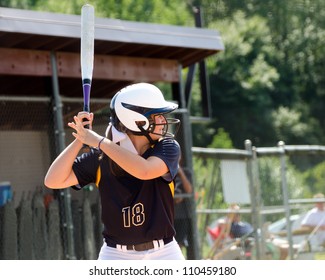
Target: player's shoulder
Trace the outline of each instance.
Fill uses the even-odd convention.
[[[175,139],[171,138],[164,138],[155,144],[153,148],[154,153],[159,153],[167,155],[178,155],[180,152],[180,146],[178,142]]]
[[[171,147],[178,148],[179,150],[180,146],[179,143],[173,138],[169,138],[171,137],[167,138],[163,138],[158,141],[156,145],[157,146]]]

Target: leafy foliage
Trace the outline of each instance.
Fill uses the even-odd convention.
[[[273,54],[268,46],[270,45],[270,32],[264,20],[258,16],[247,20],[242,12],[237,12],[232,19],[226,19],[219,25],[225,44],[226,51],[215,57],[215,64],[211,70],[210,81],[212,100],[213,115],[215,120],[212,126],[217,127],[223,127],[229,134],[234,143],[235,147],[242,147],[244,139],[251,139],[257,144],[270,141],[273,137],[266,132],[272,131],[272,123],[270,123],[270,117],[272,110],[272,94],[275,88],[275,83],[279,79],[279,75],[276,69],[268,61]]]
[[[212,142],[208,147],[211,148],[223,148],[228,149],[233,148],[233,145],[228,133],[222,128],[219,128],[217,134],[214,135]]]
[[[313,118],[306,120],[302,120],[303,112],[293,109],[291,110],[287,107],[280,106],[278,109],[273,111],[272,116],[272,120],[276,134],[280,139],[287,143],[304,144],[317,144],[318,140],[316,136],[320,128],[318,122]]]
[[[207,60],[212,98],[212,106],[214,119],[210,127],[222,127],[229,133],[235,147],[242,147],[244,139],[251,139],[255,145],[272,145],[280,140],[285,140],[287,144],[305,143],[309,144],[322,143],[324,138],[324,78],[322,66],[324,59],[324,11],[325,5],[323,1],[305,1],[299,0],[289,1],[269,0],[263,1],[255,0],[241,1],[231,0],[223,1],[200,0],[190,2],[194,5],[199,5],[204,12],[207,27],[219,29],[226,47],[226,51]],[[296,127],[307,128],[293,138],[293,130],[280,129],[274,124],[275,116],[281,108],[286,108],[288,114],[301,113]],[[194,144],[200,146],[206,146],[210,144],[200,140],[205,138],[200,136],[199,132],[194,135]]]
[[[305,170],[304,177],[305,179],[308,184],[309,188],[306,188],[306,197],[311,197],[316,193],[324,193],[325,172],[325,162],[323,161],[315,166],[315,167],[306,171]]]
[[[281,175],[281,167],[279,158],[273,157],[267,157],[259,159],[259,178],[260,182],[263,201],[265,206],[278,205],[283,205],[283,199]],[[288,186],[287,186],[290,198],[297,198],[302,197],[303,192],[306,187],[303,175],[296,167],[287,160],[286,163],[286,177]]]

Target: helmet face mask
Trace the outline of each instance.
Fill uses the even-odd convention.
[[[152,134],[157,135],[164,137],[169,137],[174,138],[178,130],[180,122],[178,119],[172,118],[166,118],[165,115],[161,114],[156,114],[158,115],[152,115],[149,120],[149,127],[147,131]],[[157,117],[157,116],[164,119],[158,123],[155,121]],[[168,131],[171,130],[172,125],[173,127],[173,131]],[[156,128],[158,128],[158,131],[156,131]]]
[[[165,101],[162,93],[155,85],[144,83],[138,83],[126,87],[115,94],[111,101],[110,110],[111,108],[111,121],[115,128],[124,132],[129,131],[133,134],[138,135],[145,135],[151,143],[152,140],[149,134],[158,135],[162,137],[174,137],[175,134],[168,132],[169,124],[179,124],[180,120],[167,118],[166,119],[165,114],[172,112],[179,106],[174,103]],[[162,115],[163,120],[159,119]]]

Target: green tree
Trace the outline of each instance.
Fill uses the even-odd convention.
[[[207,147],[212,148],[220,148],[229,149],[233,148],[232,140],[230,139],[229,135],[223,128],[219,128],[217,132],[213,137],[212,143]]]
[[[182,1],[164,0],[133,0],[111,1],[105,1],[100,1],[103,9],[101,10],[106,11],[106,17],[123,19],[127,20],[147,22],[177,25],[193,25],[193,18],[189,16],[188,10],[186,8],[186,2]]]
[[[274,126],[275,134],[277,138],[283,141],[287,144],[295,145],[302,144],[317,144],[319,137],[317,137],[317,131],[321,131],[320,130],[319,124],[315,118],[309,118],[306,120],[301,119],[304,115],[302,110],[290,109],[286,107],[280,106],[278,109],[273,111],[272,116],[272,122]]]
[[[269,0],[249,0],[245,1],[229,0],[192,0],[190,4],[200,6],[204,16],[206,27],[219,29],[226,46],[225,52],[208,59],[211,87],[211,92],[213,99],[214,122],[210,124],[210,128],[224,127],[230,134],[235,146],[242,146],[242,142],[247,138],[252,139],[255,145],[273,145],[279,140],[274,127],[272,115],[276,114],[280,107],[286,107],[291,112],[300,112],[299,122],[301,127],[309,127],[309,132],[299,138],[300,143],[322,143],[325,135],[324,86],[323,64],[325,52],[324,47],[325,2],[318,0],[313,1],[295,0],[291,1]],[[197,139],[211,139],[212,137],[201,137],[200,132],[195,134],[194,144],[206,146],[206,142],[201,142]],[[284,139],[293,139],[292,132],[283,130],[281,134]]]
[[[262,143],[267,143],[274,142],[272,131],[272,125],[270,118],[273,109],[272,94],[275,89],[275,83],[280,78],[276,68],[268,62],[275,54],[272,48],[270,32],[264,19],[259,17],[246,18],[245,14],[241,12],[237,12],[232,19],[226,19],[222,22],[214,25],[216,29],[220,30],[222,36],[225,44],[225,51],[208,60],[215,60],[209,63],[210,80],[210,84],[212,100],[213,116],[215,120],[211,125],[215,127],[223,127],[230,135],[235,147],[242,147],[244,139],[251,139],[256,146]]]
[[[265,206],[279,205],[283,205],[283,197],[281,181],[281,169],[280,162],[278,157],[260,157],[258,163],[259,161],[259,179],[261,187],[262,196],[263,202]],[[286,171],[286,178],[288,186],[289,198],[292,199],[302,197],[303,193],[306,188],[306,184],[304,178],[303,173],[298,170],[288,159],[286,162],[287,166]]]
[[[306,181],[308,186],[309,187],[305,189],[305,196],[310,198],[311,197],[315,194],[319,192],[324,194],[325,176],[325,163],[324,161],[314,166],[316,167],[311,168],[304,172],[304,177]]]
[[[40,1],[38,0],[0,0],[0,7],[7,7],[23,9],[30,9],[35,6],[38,4],[36,3]]]

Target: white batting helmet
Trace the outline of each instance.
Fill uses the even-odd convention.
[[[178,108],[177,104],[165,100],[163,95],[159,88],[151,84],[145,83],[137,83],[126,87],[117,92],[112,99],[110,107],[111,111],[111,122],[118,130],[121,124],[126,128],[135,134],[146,135],[154,130],[150,116],[155,115],[161,115],[169,113]]]

